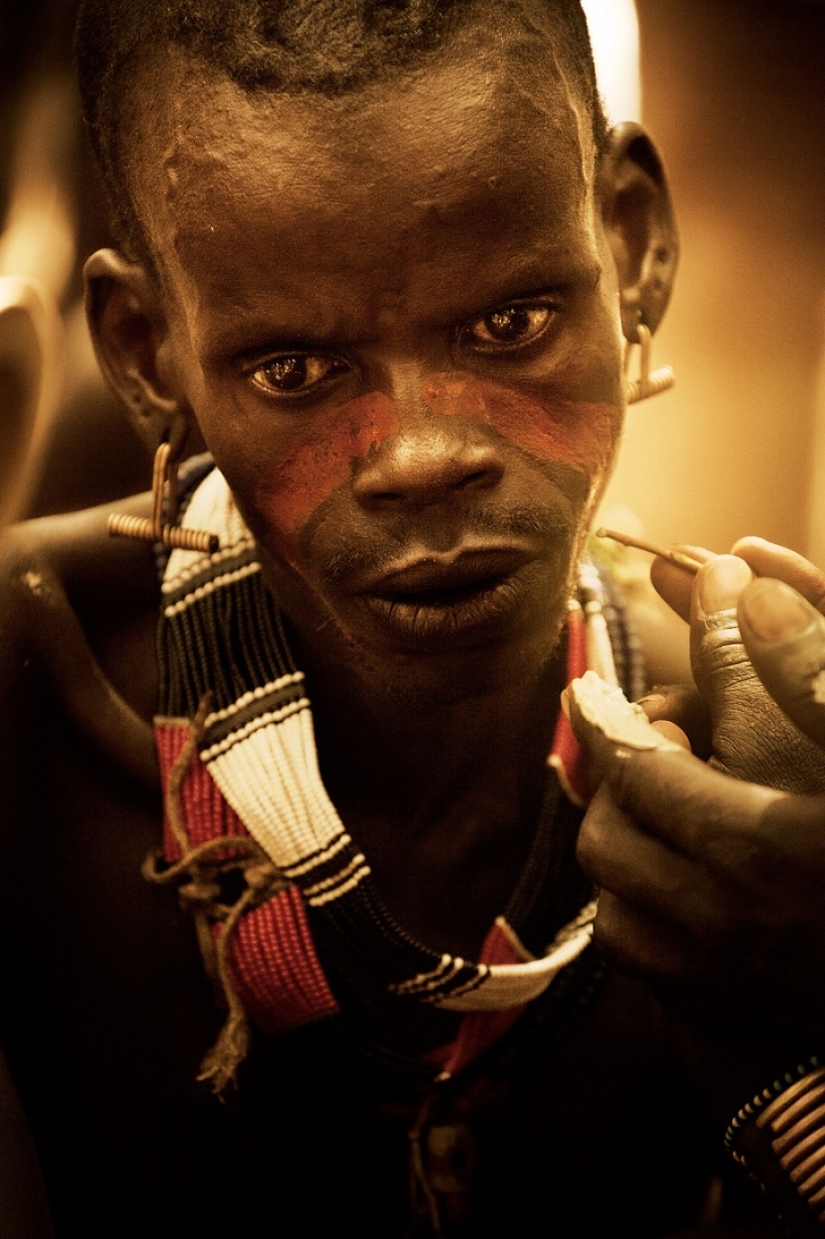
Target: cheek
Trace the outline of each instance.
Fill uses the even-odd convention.
[[[358,398],[316,417],[300,432],[294,436],[288,447],[264,479],[258,479],[256,505],[267,523],[276,528],[282,537],[291,539],[318,507],[349,478],[355,465],[392,433],[395,423],[390,399],[378,392]]]
[[[258,461],[253,462],[248,479],[230,479],[237,493],[250,495],[254,511],[253,522],[259,531],[276,530],[283,546],[294,545],[297,535],[315,511],[349,479],[355,466],[397,430],[398,420],[389,397],[376,391],[315,416],[293,432],[286,446],[279,446],[277,462],[262,475]],[[546,399],[540,401],[525,393],[458,373],[431,374],[422,385],[423,402],[437,416],[456,417],[488,425],[519,450],[545,463],[563,463],[595,481],[609,464],[619,436],[623,411],[615,404]]]
[[[433,412],[442,416],[457,416],[486,423],[522,451],[544,462],[562,462],[588,475],[598,474],[609,464],[620,434],[623,413],[618,404],[572,401],[559,398],[538,400],[522,392],[459,374],[444,373],[429,376],[423,387],[424,401]]]

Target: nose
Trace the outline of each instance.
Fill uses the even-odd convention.
[[[362,462],[353,482],[356,497],[365,506],[427,506],[448,503],[468,491],[492,488],[499,484],[505,471],[501,450],[487,427],[474,419],[437,413],[430,410],[421,397],[407,388],[393,400],[396,427]]]

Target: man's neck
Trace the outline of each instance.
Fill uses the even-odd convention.
[[[502,912],[522,869],[535,829],[545,789],[546,759],[552,742],[564,672],[563,661],[559,656],[531,682],[456,700],[410,700],[364,678],[339,673],[322,682],[318,668],[309,666],[309,690],[313,703],[322,778],[343,822],[366,852],[382,895],[407,930],[434,946],[474,956],[494,917]]]
[[[363,684],[343,694],[310,681],[321,762],[333,782],[356,782],[372,803],[383,798],[397,808],[400,800],[426,815],[428,804],[432,807],[487,784],[521,786],[526,771],[543,766],[552,741],[563,683],[557,667],[550,667],[533,685],[520,685],[455,701],[415,701],[394,697],[390,689],[373,694]]]

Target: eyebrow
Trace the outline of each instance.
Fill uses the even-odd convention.
[[[207,364],[230,359],[235,362],[250,360],[269,351],[304,350],[308,349],[325,350],[344,346],[346,334],[340,319],[338,325],[328,322],[319,330],[315,325],[311,331],[284,320],[279,322],[277,314],[267,318],[258,312],[245,313],[242,309],[236,309],[227,327],[202,331],[201,337],[204,359]],[[324,317],[319,310],[316,316],[316,323]],[[307,321],[312,317],[311,313],[301,314]]]
[[[521,269],[517,266],[503,274],[495,272],[495,283],[491,282],[487,290],[479,286],[473,290],[472,301],[457,302],[440,318],[443,326],[463,324],[512,304],[527,304],[554,296],[560,296],[578,286],[591,290],[595,289],[600,281],[603,269],[599,262],[571,264],[565,255],[565,262],[549,264],[544,274],[533,260]]]
[[[533,259],[524,264],[516,264],[502,274],[496,272],[496,283],[491,285],[491,295],[475,299],[475,307],[468,307],[468,313],[472,313],[480,307],[502,305],[510,301],[522,301],[575,285],[596,288],[602,274],[602,265],[597,261],[573,263],[566,254],[556,260],[552,257],[538,262]]]
[[[268,319],[258,311],[236,308],[227,328],[203,332],[204,360],[208,365],[229,360],[236,364],[250,361],[269,352],[309,351],[329,352],[336,349],[356,348],[371,343],[371,333],[347,330],[347,316],[339,305],[334,314],[324,314],[322,308],[296,304],[295,317],[299,323],[278,322],[277,314]],[[526,303],[556,294],[577,285],[595,290],[604,269],[598,261],[571,263],[567,254],[518,263],[503,273],[496,271],[488,289],[480,285],[474,289],[472,299],[447,307],[437,322],[444,328],[462,323],[512,303]],[[305,325],[312,321],[312,328],[300,325],[302,320]]]

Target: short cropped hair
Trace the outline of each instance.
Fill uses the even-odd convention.
[[[83,115],[111,205],[113,236],[131,256],[152,262],[129,185],[126,154],[129,131],[128,98],[139,68],[160,50],[176,46],[225,75],[245,91],[336,96],[355,92],[369,84],[391,81],[419,67],[429,54],[448,44],[452,33],[473,23],[508,21],[517,27],[531,22],[522,0],[379,0],[83,0],[78,17],[75,45]],[[539,0],[538,7],[547,18],[555,49],[591,119],[596,153],[606,150],[608,126],[597,85],[587,24],[579,0]]]

